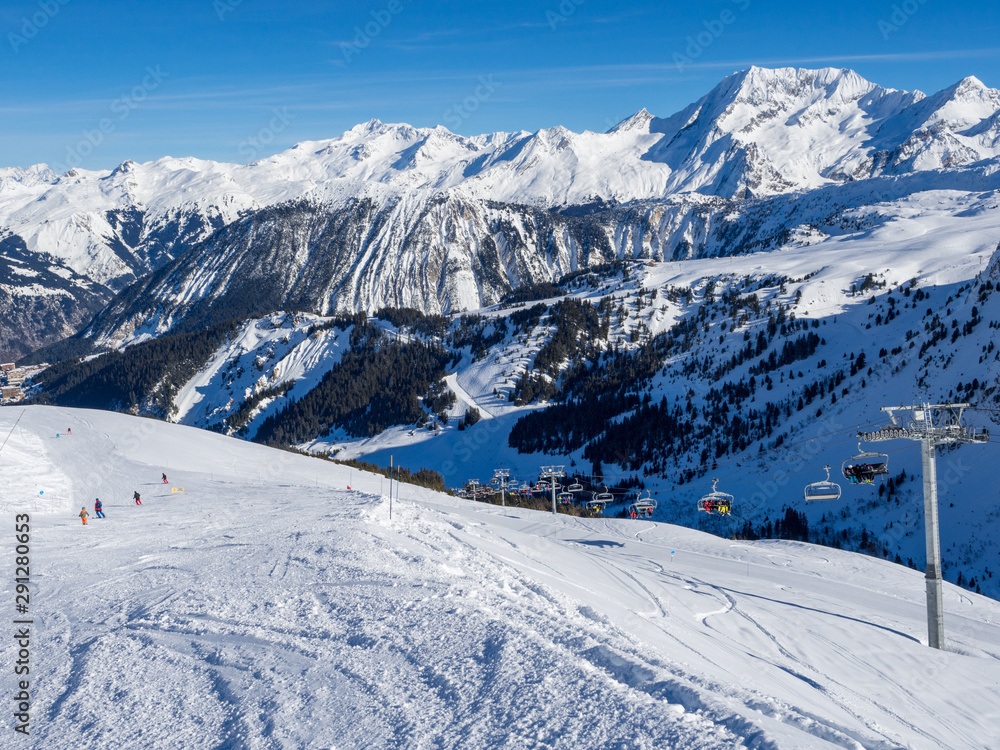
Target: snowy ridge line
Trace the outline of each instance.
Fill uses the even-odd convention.
[[[640,112],[606,133],[573,133],[563,127],[465,138],[445,130],[370,121],[329,140],[300,143],[286,151],[244,166],[169,156],[143,165],[128,161],[111,171],[72,170],[57,176],[46,166],[0,170],[0,226],[47,275],[43,284],[18,286],[19,295],[40,304],[53,293],[89,302],[67,311],[47,299],[46,310],[62,317],[57,330],[49,326],[39,344],[77,329],[116,292],[260,212],[322,211],[367,227],[338,244],[353,248],[356,265],[331,276],[329,262],[321,280],[309,290],[314,312],[408,304],[428,311],[472,309],[496,302],[510,288],[554,277],[587,264],[596,250],[614,247],[614,257],[712,255],[734,252],[733,218],[753,214],[755,203],[787,195],[786,207],[815,204],[820,216],[781,221],[794,239],[809,241],[824,217],[847,207],[902,200],[906,194],[930,189],[978,192],[995,188],[1000,147],[1000,94],[971,76],[933,95],[884,89],[850,70],[749,69],[729,76],[698,101],[666,119]],[[231,265],[174,290],[174,303],[202,295],[209,280],[225,291],[235,279]],[[622,217],[593,232],[580,232],[558,212],[575,208]],[[13,330],[39,327],[35,315],[8,323]],[[315,273],[298,268],[287,281],[300,286]],[[537,233],[551,242],[556,257],[531,242]],[[381,225],[370,224],[371,207],[377,207]],[[774,238],[743,238],[749,246]],[[501,268],[508,283],[495,284]]]
[[[1000,169],[985,181],[965,175],[966,186],[949,185],[950,173],[918,174],[884,181],[884,187],[855,182],[828,188],[820,194],[794,195],[707,208],[695,219],[716,229],[695,245],[674,220],[698,211],[688,196],[664,214],[655,208],[619,212],[586,219],[603,233],[617,225],[642,226],[642,249],[612,246],[613,255],[602,260],[638,255],[649,260],[679,260],[753,252],[757,249],[778,248],[787,251],[811,246],[808,272],[816,272],[816,256],[825,251],[838,256],[840,247],[857,238],[864,246],[874,233],[898,246],[913,238],[913,231],[932,234],[919,243],[948,242],[949,222],[973,218],[993,225],[993,245],[999,234],[987,210],[996,206],[995,197],[981,191],[1000,187]],[[309,291],[316,312],[328,312],[333,308],[375,310],[385,306],[411,306],[429,312],[471,309],[495,303],[508,289],[484,264],[486,260],[504,270],[511,285],[550,280],[580,266],[573,259],[573,247],[557,243],[555,255],[542,267],[537,264],[538,241],[526,233],[515,238],[519,249],[511,257],[481,258],[476,237],[452,241],[440,236],[441,227],[426,225],[428,241],[416,252],[406,252],[402,267],[393,259],[403,249],[396,234],[381,233],[387,244],[367,247],[380,258],[375,265],[339,266],[320,297]],[[187,308],[177,302],[177,287],[197,286],[206,303],[226,306],[230,278],[242,267],[293,265],[294,274],[272,280],[300,305],[303,291],[296,286],[307,266],[300,267],[302,247],[284,247],[285,241],[274,234],[275,221],[262,216],[257,227],[252,221],[236,235],[231,232],[211,243],[164,279],[150,281],[101,317],[90,334],[107,345],[129,340],[133,329],[151,319],[157,321],[154,333],[163,333],[185,316]],[[445,204],[453,214],[485,213],[481,225],[501,223],[503,236],[509,233],[510,216],[524,211],[514,206],[489,207],[449,198]],[[377,295],[355,296],[352,279],[388,264],[393,268],[393,281],[376,285]],[[326,248],[311,246],[310,261],[329,274],[329,263],[347,264],[347,258],[326,259]],[[814,300],[812,315],[838,311],[838,302]],[[852,260],[860,280],[871,268],[872,254]],[[301,218],[293,214],[292,223],[325,224],[312,207]],[[462,270],[449,281],[445,263],[453,264],[456,253],[463,255]],[[214,279],[203,271],[226,257],[225,265]],[[565,220],[552,214],[535,229],[545,235],[547,225]],[[267,247],[270,256],[283,258],[273,262],[256,257],[256,248]],[[525,263],[535,269],[527,277],[515,268]],[[814,234],[802,241],[795,231],[808,228]],[[411,235],[416,219],[402,219]],[[434,276],[439,267],[446,277],[426,278],[428,271]],[[909,187],[888,189],[893,183],[903,181]],[[398,204],[382,213],[402,210]],[[965,195],[951,194],[952,189],[969,193]]]

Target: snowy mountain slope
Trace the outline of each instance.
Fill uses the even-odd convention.
[[[952,172],[980,162],[993,170],[1000,152],[999,94],[970,77],[932,96],[883,89],[848,70],[751,69],[729,76],[698,102],[665,120],[640,112],[606,133],[573,133],[560,126],[531,133],[496,133],[472,137],[458,136],[441,127],[421,128],[370,121],[329,140],[307,142],[247,166],[168,157],[141,165],[128,161],[111,171],[72,170],[57,177],[45,165],[0,171],[0,229],[17,237],[41,262],[65,267],[114,293],[252,211],[301,200],[323,207],[333,223],[354,215],[355,206],[372,206],[371,213],[393,215],[380,241],[397,276],[381,286],[361,277],[341,288],[340,277],[333,284],[340,306],[371,310],[386,299],[414,298],[430,310],[474,307],[496,301],[487,293],[471,297],[472,280],[450,281],[454,291],[431,293],[439,281],[433,256],[429,261],[431,274],[405,257],[415,239],[419,255],[424,235],[437,236],[445,248],[433,254],[450,262],[452,234],[469,208],[481,219],[503,203],[503,211],[526,219],[524,205],[537,209],[663,199],[690,194],[736,199],[798,192],[880,175],[924,172],[947,182]],[[474,221],[457,233],[456,262],[464,266],[483,244],[487,253],[496,232]],[[673,241],[668,254],[685,251],[683,242]],[[475,263],[462,274],[482,275]],[[667,205],[666,213],[678,215],[677,205]],[[680,215],[692,206],[682,201]]]
[[[736,201],[692,196],[567,213],[448,197],[408,198],[384,205],[370,200],[352,202],[333,214],[322,204],[300,203],[262,210],[244,218],[123,292],[95,321],[85,335],[99,346],[119,346],[146,332],[156,335],[230,317],[259,316],[277,309],[297,309],[320,314],[359,310],[373,312],[383,307],[412,307],[430,313],[470,310],[495,304],[514,288],[556,280],[566,273],[617,259],[642,258],[664,260],[735,255],[775,248],[804,237],[862,237],[874,227],[930,211],[959,231],[967,213],[995,203],[992,193],[1000,188],[1000,171],[982,167],[938,175],[916,174],[869,179],[807,192],[751,201]],[[922,197],[950,191],[961,193],[934,207]]]
[[[909,478],[895,499],[874,488],[846,488],[842,502],[802,506],[802,486],[821,477],[824,463],[835,468],[856,452],[855,430],[883,425],[879,407],[904,402],[969,400],[986,409],[969,413],[970,423],[995,429],[1000,366],[990,345],[1000,318],[997,298],[974,279],[989,280],[1000,239],[989,204],[963,218],[961,235],[937,220],[955,195],[929,193],[911,207],[912,215],[868,230],[866,238],[830,238],[748,256],[660,264],[582,294],[595,300],[614,294],[627,312],[609,341],[627,349],[633,333],[655,335],[710,308],[707,328],[686,354],[667,359],[662,372],[643,388],[653,401],[690,402],[712,427],[703,443],[653,462],[657,449],[648,445],[637,466],[631,453],[618,467],[605,461],[603,473],[613,480],[637,475],[661,502],[656,518],[707,528],[726,535],[737,532],[744,522],[758,524],[781,515],[787,505],[806,513],[812,528],[832,544],[840,531],[866,528],[885,554],[923,565],[919,455],[913,444],[887,444],[893,477],[904,469]],[[512,386],[533,369],[534,356],[553,331],[544,322],[527,338],[508,338],[481,360],[464,359],[453,374],[461,398],[492,418],[461,432],[450,425],[438,436],[402,427],[370,439],[320,438],[304,448],[387,464],[391,454],[405,465],[430,466],[442,472],[450,486],[461,486],[468,479],[488,480],[496,467],[507,467],[519,481],[535,482],[540,465],[559,463],[589,475],[591,463],[584,449],[525,454],[505,443],[518,419],[538,406],[515,407]],[[993,595],[1000,593],[999,560],[989,542],[1000,514],[992,488],[1000,478],[992,469],[993,444],[942,454],[940,473],[949,477],[941,486],[947,575],[954,581],[959,572]],[[718,376],[715,371],[766,329],[778,303],[824,340],[813,354],[764,374],[750,371],[801,333],[783,335],[746,363]],[[716,300],[732,289],[754,288],[764,311],[731,330],[723,324],[737,322],[706,303],[706,280],[713,280]],[[695,511],[696,500],[708,491],[711,475],[721,476],[725,490],[737,494],[736,520],[706,519]],[[752,420],[770,404],[782,404],[778,431],[761,431],[740,444],[734,416]],[[728,403],[722,416],[709,396],[727,383],[748,386],[749,399]],[[820,398],[814,389],[818,380],[834,376],[839,368],[846,380]],[[670,288],[695,292],[689,304],[670,299]],[[856,375],[848,371],[860,352],[867,353],[868,365]],[[871,272],[875,286],[853,294]],[[650,290],[660,295],[650,304]]]
[[[881,146],[888,159],[886,169],[897,173],[954,166],[973,162],[996,155],[996,148],[998,144],[997,111],[1000,106],[1000,92],[986,87],[977,78],[970,76],[943,90],[923,99],[889,119],[880,126],[874,142]],[[876,160],[883,159],[880,153]]]
[[[733,543],[681,528],[624,521],[575,519],[476,504],[404,485],[390,513],[378,477],[198,431],[109,413],[30,407],[10,442],[31,465],[5,506],[32,514],[32,747],[214,747],[232,745],[293,748],[330,746],[547,747],[988,748],[997,744],[1000,604],[945,585],[949,652],[931,651],[921,644],[925,629],[922,577],[904,568],[847,553],[791,543]],[[72,510],[100,493],[108,516],[81,527]],[[164,468],[186,492],[170,494],[156,481]],[[116,710],[109,711],[92,696],[114,694]],[[16,413],[2,410],[0,428],[8,432]],[[141,508],[129,500],[133,488],[144,491]]]
[[[651,121],[650,131],[664,133],[664,137],[644,158],[669,164],[676,170],[669,185],[670,192],[693,190],[727,196],[764,195],[821,186],[832,181],[861,179],[884,173],[900,173],[958,166],[997,156],[995,123],[989,121],[1000,106],[1000,93],[971,77],[928,98],[920,92],[904,92],[878,87],[849,70],[762,69],[754,67],[728,77],[702,99],[668,119]]]
[[[70,336],[89,321],[90,316],[101,309],[110,297],[106,290],[59,263],[40,262],[36,255],[27,250],[20,237],[0,234],[0,360],[9,361],[18,358],[27,351],[40,347],[52,340]]]
[[[218,351],[200,372],[183,386],[174,401],[173,420],[184,424],[213,429],[224,425],[234,433],[246,428],[248,434],[254,434],[267,410],[279,397],[257,398],[269,389],[280,388],[284,383],[290,387],[280,395],[285,399],[297,399],[313,388],[350,344],[345,332],[336,328],[310,333],[311,327],[324,321],[314,316],[284,314],[278,313],[263,319],[249,321],[234,338]],[[237,412],[252,402],[252,412],[238,419]]]
[[[672,344],[652,376],[635,384],[642,398],[684,407],[684,432],[698,438],[679,444],[664,438],[661,425],[626,408],[608,419],[605,428],[579,437],[579,426],[555,422],[548,450],[510,441],[518,421],[545,407],[535,398],[516,404],[519,386],[539,374],[539,354],[556,336],[558,324],[550,310],[523,328],[517,320],[528,308],[497,306],[480,311],[486,348],[448,343],[463,321],[454,315],[449,334],[430,336],[455,350],[444,384],[456,395],[442,429],[427,429],[440,419],[421,390],[423,419],[363,438],[326,426],[297,442],[304,449],[388,465],[391,455],[405,466],[439,470],[450,486],[490,479],[495,468],[508,467],[519,481],[535,482],[541,465],[557,463],[582,474],[593,474],[595,458],[608,482],[639,480],[661,501],[655,518],[730,535],[776,520],[790,507],[806,514],[814,540],[923,565],[918,453],[912,444],[886,444],[893,487],[846,487],[841,502],[803,507],[802,486],[822,478],[822,466],[830,463],[836,480],[842,462],[857,451],[856,428],[882,426],[879,407],[904,402],[967,400],[982,408],[967,415],[973,424],[995,430],[1000,367],[992,340],[1000,319],[997,296],[1000,236],[996,192],[902,191],[899,200],[868,206],[860,183],[837,189],[843,206],[834,223],[803,223],[779,249],[742,255],[630,264],[628,268],[576,276],[562,286],[569,295],[526,304],[546,307],[568,298],[608,307],[610,334],[585,341],[599,351],[634,352],[661,334]],[[324,330],[333,320],[316,315],[276,313],[252,319],[205,361],[174,398],[172,420],[253,438],[263,423],[314,389],[349,347],[350,322]],[[990,542],[999,522],[991,444],[941,454],[942,511],[946,577],[1000,597],[999,557]],[[737,498],[734,519],[707,518],[695,510],[697,499],[708,490],[713,475]],[[789,215],[804,216],[819,210],[803,195],[759,213],[780,230]],[[815,347],[777,365],[778,356],[812,334]],[[484,421],[463,431],[458,426],[469,407],[477,408]],[[429,336],[378,321],[397,340]],[[625,419],[637,419],[628,432],[650,439],[629,440],[614,427]],[[131,331],[133,342],[150,337],[158,319],[151,314],[152,325]],[[559,365],[565,375],[580,361],[569,357]],[[500,336],[495,333],[500,322],[511,322]],[[910,178],[884,178],[892,186]]]

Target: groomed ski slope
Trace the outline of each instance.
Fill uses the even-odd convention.
[[[0,456],[4,510],[12,548],[14,512],[31,512],[32,736],[14,735],[10,710],[0,714],[5,747],[60,748],[665,748],[1000,748],[1000,603],[945,584],[947,653],[926,649],[922,574],[863,556],[789,542],[736,543],[687,529],[649,522],[579,519],[478,504],[403,485],[390,513],[384,479],[187,427],[101,412],[30,406]],[[108,517],[82,528],[76,514],[99,495]],[[7,556],[4,599],[13,606],[13,559]],[[2,409],[0,441],[23,410]],[[162,470],[185,492],[172,494],[158,481]],[[4,693],[12,695],[13,670],[4,668]],[[141,508],[130,501],[134,488],[144,495]]]

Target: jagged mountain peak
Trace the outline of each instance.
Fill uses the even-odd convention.
[[[929,108],[938,109],[949,106],[969,107],[968,115],[980,120],[996,111],[1000,106],[1000,90],[988,87],[977,78],[973,76],[968,76],[926,98],[925,105]]]
[[[59,177],[46,163],[38,163],[25,168],[15,167],[8,167],[0,168],[0,182],[9,181],[27,185],[36,185],[40,183],[51,183],[56,181]]]
[[[629,117],[619,122],[607,131],[608,134],[638,130],[644,130],[648,133],[649,125],[656,118],[644,108]]]
[[[359,123],[344,133],[344,136],[351,135],[367,135],[378,132],[383,132],[386,126],[382,121],[377,118],[373,118],[364,123]]]
[[[130,159],[123,162],[111,172],[111,176],[130,173],[134,171],[137,165],[133,160]]]
[[[789,97],[795,98],[805,96],[843,102],[855,101],[878,87],[852,70],[832,68],[813,69],[795,68],[767,68],[752,66],[748,69],[733,74],[722,81],[706,98],[719,98],[759,106],[766,103],[787,101]]]
[[[970,75],[965,77],[960,81],[955,84],[953,88],[959,93],[964,94],[973,92],[996,91],[987,87],[977,76]]]

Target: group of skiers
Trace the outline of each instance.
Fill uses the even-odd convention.
[[[94,516],[97,518],[106,518],[103,510],[103,506],[99,498],[95,498],[94,507]],[[84,505],[79,514],[83,525],[87,525],[89,513]],[[140,493],[135,489],[133,498],[136,505],[142,505]],[[162,479],[164,485],[168,483],[167,475],[163,472]]]
[[[873,483],[876,475],[884,472],[885,464],[859,464],[844,467],[844,473],[850,484],[860,484],[865,483],[869,484]]]

